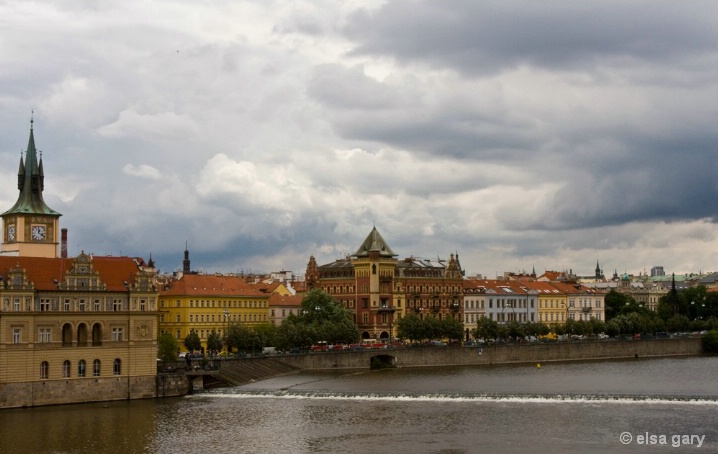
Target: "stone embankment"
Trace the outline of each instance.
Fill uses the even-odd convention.
[[[192,392],[192,388],[207,388],[217,386],[237,386],[304,370],[370,369],[373,359],[399,367],[469,366],[520,363],[537,363],[557,361],[574,361],[669,357],[674,356],[693,356],[702,354],[701,337],[689,338],[644,340],[538,343],[534,344],[461,347],[413,347],[359,351],[331,352],[244,358],[210,361],[211,371],[195,373],[180,370],[175,374],[161,374],[158,378],[158,397],[180,396]]]
[[[303,355],[286,355],[276,359],[303,370],[342,369],[359,369],[371,367],[372,358],[379,356],[384,363],[389,362],[397,367],[459,366],[543,362],[618,359],[697,355],[702,354],[701,337],[690,338],[616,341],[615,340],[541,343],[514,345],[498,345],[474,347],[413,347],[352,352],[322,353]]]

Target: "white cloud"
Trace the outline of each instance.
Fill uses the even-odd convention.
[[[160,180],[162,176],[159,170],[151,166],[144,164],[137,166],[130,164],[126,164],[123,169],[123,172],[128,175],[154,180]]]
[[[310,254],[322,263],[353,252],[375,224],[399,255],[436,256],[458,251],[467,270],[489,274],[534,266],[592,271],[597,257],[608,267],[633,272],[658,264],[676,272],[715,269],[716,157],[715,100],[718,94],[716,30],[709,19],[716,6],[704,0],[678,7],[670,2],[589,2],[566,9],[565,2],[530,3],[392,1],[269,0],[265,2],[218,1],[207,4],[192,2],[0,2],[0,161],[6,184],[0,186],[0,198],[9,207],[18,197],[14,177],[19,149],[26,147],[30,113],[34,109],[36,146],[45,151],[46,199],[72,230],[71,238],[87,250],[152,256],[166,271],[181,263],[185,241],[189,241],[196,264],[206,269],[278,267],[302,272]]]

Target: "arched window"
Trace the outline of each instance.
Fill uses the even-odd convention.
[[[93,362],[93,376],[96,377],[100,376],[100,371],[101,363],[99,359],[95,359]]]
[[[67,323],[63,325],[62,332],[62,345],[65,346],[71,346],[72,344],[72,326],[68,323]]]
[[[78,363],[78,377],[85,377],[86,371],[86,364],[85,360],[80,360]]]
[[[46,361],[42,361],[40,367],[40,379],[48,379],[49,373],[49,363]]]
[[[121,375],[121,360],[118,358],[117,357],[114,361],[113,366],[113,374],[116,375]]]
[[[62,372],[63,370],[63,378],[70,378],[71,374],[71,364],[69,360],[65,360],[63,363]]]
[[[77,336],[78,346],[82,346],[83,347],[87,345],[88,336],[88,332],[87,325],[83,323],[82,323],[78,325],[77,332]]]
[[[102,344],[102,327],[100,323],[95,323],[92,328],[92,346],[101,346]]]

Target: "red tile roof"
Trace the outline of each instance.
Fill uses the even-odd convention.
[[[300,307],[303,298],[299,295],[291,295],[285,296],[275,293],[270,296],[269,303],[269,307]]]
[[[184,274],[179,280],[173,281],[168,289],[160,292],[160,296],[213,296],[218,297],[241,296],[258,297],[267,296],[267,294],[259,290],[245,281],[242,277],[234,276]]]
[[[65,274],[71,270],[75,258],[46,258],[34,257],[0,256],[0,274],[4,280],[8,280],[8,271],[18,266],[26,271],[28,280],[34,284],[36,290],[45,291],[58,290],[57,283],[64,281]],[[95,256],[90,260],[94,270],[99,272],[100,279],[107,287],[107,291],[128,291],[125,282],[131,284],[135,283],[137,273],[140,269],[140,265],[144,266],[144,262],[141,258],[121,257]]]

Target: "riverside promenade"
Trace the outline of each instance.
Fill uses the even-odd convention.
[[[372,367],[372,359],[376,358],[386,364],[399,367],[463,366],[538,362],[618,359],[702,355],[701,337],[688,337],[675,339],[582,341],[459,347],[408,347],[360,351],[325,352],[300,355],[285,355],[273,357],[274,359],[301,370],[352,369],[364,369]]]

